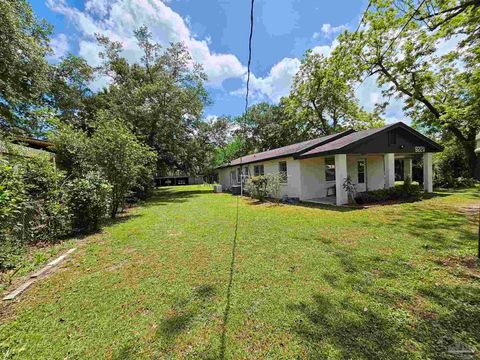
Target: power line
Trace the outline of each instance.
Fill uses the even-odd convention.
[[[254,0],[251,0],[250,19],[250,31],[248,45],[248,54],[247,75],[246,91],[245,104],[245,115],[246,115],[248,108],[249,87],[250,79],[250,72],[252,52],[252,39],[253,35],[254,19]]]
[[[225,308],[223,318],[222,330],[220,342],[221,342],[220,349],[220,359],[225,359],[226,345],[226,337],[231,301],[231,292],[233,285],[233,281],[235,266],[237,244],[239,221],[239,196],[236,197],[236,214],[234,234],[232,243],[231,259],[229,273],[229,279],[227,289],[226,305]],[[254,18],[254,0],[251,0],[250,15],[250,30],[248,46],[247,82],[246,85],[245,108],[244,115],[246,119],[248,108],[249,88],[251,67],[252,47],[253,28]],[[240,186],[243,187],[242,157],[240,157]]]

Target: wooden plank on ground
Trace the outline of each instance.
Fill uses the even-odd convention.
[[[46,274],[53,269],[54,269],[72,253],[76,250],[76,248],[72,248],[62,255],[50,262],[42,268],[32,273],[27,281],[22,284],[16,289],[4,297],[3,300],[13,300],[19,295],[29,288],[39,277]]]

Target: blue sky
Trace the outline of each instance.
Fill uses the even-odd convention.
[[[243,112],[249,24],[249,0],[84,0],[36,0],[30,2],[38,17],[44,18],[54,26],[54,35],[52,43],[55,53],[51,58],[52,63],[69,52],[83,56],[93,65],[99,64],[98,50],[93,33],[100,32],[124,44],[124,54],[129,61],[138,61],[140,55],[133,39],[133,30],[146,24],[153,33],[156,41],[164,45],[172,41],[183,41],[190,50],[194,59],[203,65],[209,77],[208,88],[213,104],[205,109],[205,116],[237,115]],[[367,4],[367,0],[256,0],[252,67],[252,103],[260,101],[277,102],[283,96],[288,94],[293,76],[298,68],[302,56],[308,48],[327,56],[337,35],[345,28],[355,28]],[[356,91],[361,104],[370,111],[380,96],[380,91],[375,85],[374,79],[370,79]],[[388,121],[404,120],[400,101],[394,101],[387,111],[386,116]],[[98,88],[107,84],[107,78],[98,78],[93,87]]]

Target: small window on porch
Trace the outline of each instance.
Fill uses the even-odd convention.
[[[279,162],[279,169],[280,179],[281,183],[287,183],[287,163],[286,161],[283,161]]]
[[[365,159],[360,159],[362,160],[358,160],[357,164],[358,174],[358,184],[364,184],[365,182],[365,175],[366,163]]]
[[[264,174],[264,165],[255,165],[254,168],[254,176],[263,176]]]
[[[326,181],[335,181],[335,158],[333,157],[327,157],[329,158],[325,158],[325,177]]]

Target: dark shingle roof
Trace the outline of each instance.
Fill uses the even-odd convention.
[[[322,137],[298,143],[279,148],[244,156],[231,161],[230,163],[220,166],[220,168],[225,167],[251,163],[271,159],[296,155],[309,150],[320,145],[333,140],[350,133],[354,130],[348,130],[343,132]]]
[[[275,149],[238,158],[227,164],[220,166],[219,168],[251,163],[284,157],[293,156],[298,159],[324,155],[341,153],[350,150],[352,145],[361,143],[371,137],[393,128],[402,128],[432,147],[433,151],[441,151],[442,147],[430,139],[401,122],[390,124],[382,127],[358,131],[350,130],[295,144]]]
[[[387,129],[398,125],[398,123],[394,123],[382,127],[369,129],[351,133],[347,135],[340,138],[317,147],[307,152],[302,153],[301,155],[306,157],[317,154],[339,150],[356,142],[383,131]]]

